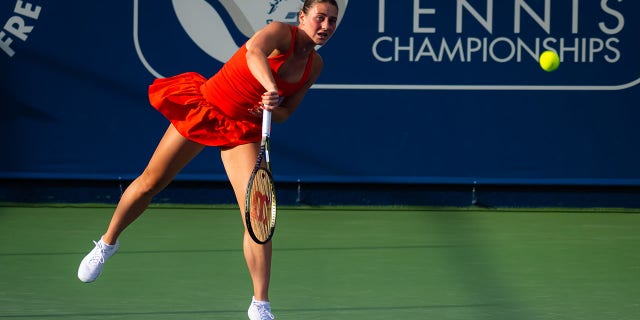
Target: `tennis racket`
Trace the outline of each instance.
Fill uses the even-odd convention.
[[[265,244],[271,239],[275,231],[276,219],[276,198],[274,185],[271,171],[269,155],[269,148],[272,111],[263,110],[262,133],[260,148],[256,163],[249,180],[247,188],[245,206],[245,218],[248,231],[252,239],[259,244]]]

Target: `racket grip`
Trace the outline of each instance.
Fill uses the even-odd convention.
[[[263,110],[262,127],[262,136],[265,137],[270,135],[271,128],[271,124],[272,112],[273,111]]]

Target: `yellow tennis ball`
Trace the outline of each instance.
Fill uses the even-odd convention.
[[[560,64],[560,60],[558,54],[553,51],[545,51],[540,55],[539,59],[539,63],[542,69],[548,72],[552,72],[558,68]]]

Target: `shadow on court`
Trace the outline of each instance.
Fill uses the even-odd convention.
[[[274,245],[271,298],[278,319],[476,319],[516,319],[531,320],[554,319],[638,319],[640,305],[634,300],[640,293],[638,239],[639,215],[627,212],[471,210],[467,209],[319,208],[289,208],[281,210]],[[251,287],[241,249],[242,222],[236,209],[168,206],[152,208],[122,235],[120,252],[109,261],[101,278],[92,284],[80,283],[76,278],[77,265],[108,223],[112,207],[0,207],[0,319],[246,319],[246,309],[251,296]]]

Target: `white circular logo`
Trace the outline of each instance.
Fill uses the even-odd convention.
[[[180,23],[184,30],[197,46],[210,56],[221,62],[226,62],[237,50],[242,43],[238,44],[233,38],[220,13],[207,0],[172,0],[173,8]],[[299,12],[305,0],[267,0],[263,1],[249,0],[218,0],[222,7],[230,17],[235,26],[248,40],[255,32],[273,21],[279,21],[296,24]],[[339,9],[338,26],[346,10],[348,0],[337,0]]]

